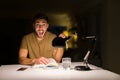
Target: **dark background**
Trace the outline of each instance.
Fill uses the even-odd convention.
[[[84,39],[82,39],[83,36],[94,35],[96,35],[96,42],[94,50],[90,56],[89,58],[89,62],[95,65],[99,66],[117,73],[120,73],[120,68],[119,70],[120,64],[116,62],[120,61],[119,60],[120,52],[119,53],[120,45],[120,39],[119,35],[120,33],[119,28],[120,30],[119,16],[120,12],[119,10],[120,6],[119,5],[120,1],[118,0],[58,0],[60,1],[52,0],[16,0],[18,1],[12,0],[1,0],[0,3],[0,53],[0,64],[4,65],[7,64],[18,64],[18,51],[21,40],[24,35],[32,31],[32,18],[36,13],[41,12],[47,13],[49,17],[49,14],[62,13],[69,13],[73,15],[76,20],[77,25],[76,29],[78,33],[78,47],[74,49],[70,49],[65,52],[64,56],[71,56],[73,61],[82,61],[83,58],[88,49],[93,49],[93,41]]]

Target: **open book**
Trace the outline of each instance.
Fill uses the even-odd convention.
[[[50,62],[47,64],[36,64],[32,65],[32,68],[38,68],[51,67],[58,67],[58,63],[52,58],[49,58]]]

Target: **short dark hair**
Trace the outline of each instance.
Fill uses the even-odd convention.
[[[36,20],[39,19],[45,19],[47,22],[48,24],[48,19],[47,15],[46,15],[42,13],[40,13],[36,14],[33,18],[33,22],[34,24]]]

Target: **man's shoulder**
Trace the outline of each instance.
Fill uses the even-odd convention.
[[[28,38],[29,36],[29,38],[35,36],[35,33],[33,32],[26,34],[24,37]]]

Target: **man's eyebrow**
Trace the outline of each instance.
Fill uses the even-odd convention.
[[[41,22],[44,23],[48,23],[45,21]]]
[[[41,23],[37,22],[36,24],[47,24],[45,23]]]
[[[46,21],[42,21],[42,22],[37,21],[36,23],[48,23]]]

